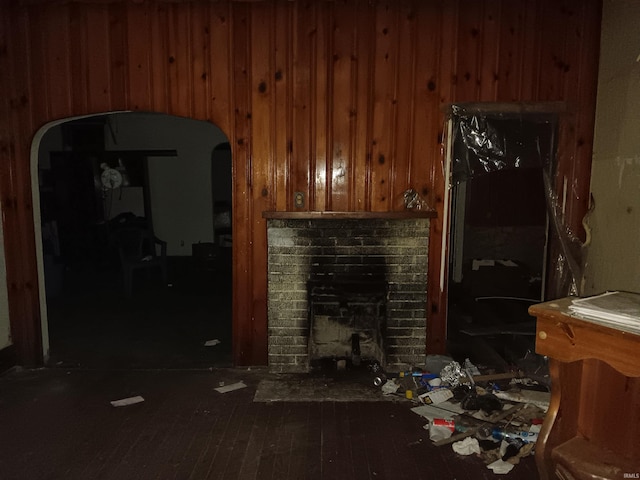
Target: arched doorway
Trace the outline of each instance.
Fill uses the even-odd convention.
[[[223,132],[210,123],[160,114],[123,112],[71,120],[51,127],[42,137],[38,148],[37,171],[40,210],[35,220],[42,234],[42,270],[46,294],[43,310],[43,340],[50,365],[92,368],[203,368],[231,364],[231,279],[230,248],[220,252],[215,249],[213,199],[215,194],[211,180],[211,161],[213,149],[229,142]],[[152,248],[146,244],[141,252],[142,267],[153,253],[166,262],[166,277],[161,267],[132,270],[130,289],[126,288],[116,231],[141,226],[162,241]],[[226,174],[226,181],[231,182],[231,169]]]

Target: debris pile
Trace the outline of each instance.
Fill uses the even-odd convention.
[[[426,419],[425,429],[429,431],[429,439],[438,447],[450,446],[459,455],[475,455],[481,458],[490,470],[497,474],[507,474],[522,458],[534,454],[536,441],[549,405],[550,393],[547,385],[529,377],[521,370],[502,373],[492,372],[485,368],[475,366],[468,358],[462,363],[443,356],[427,357],[426,369],[417,368],[393,374],[383,372],[379,364],[370,367],[374,375],[374,385],[380,388],[383,394],[401,396],[410,400],[415,404],[412,411]]]

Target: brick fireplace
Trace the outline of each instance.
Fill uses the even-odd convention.
[[[308,372],[315,359],[347,357],[353,353],[354,339],[362,356],[380,362],[388,371],[396,371],[424,363],[426,342],[428,250],[430,212],[367,213],[317,212],[296,213],[264,212],[267,219],[268,259],[268,351],[269,369],[273,372]]]

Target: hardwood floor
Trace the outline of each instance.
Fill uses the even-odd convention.
[[[110,370],[46,369],[8,373],[0,378],[0,476],[3,480],[86,479],[124,480],[129,479],[446,479],[487,479],[496,477],[479,458],[457,456],[449,446],[434,447],[429,440],[422,418],[410,411],[411,402],[253,402],[253,396],[260,379],[269,375],[266,369],[243,369],[114,371]],[[527,457],[502,479],[538,479],[533,457]],[[222,382],[229,384],[242,380],[248,387],[222,395],[214,390]],[[112,407],[110,401],[136,395],[144,397],[144,402],[124,407]]]

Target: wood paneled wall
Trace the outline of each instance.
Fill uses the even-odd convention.
[[[87,0],[65,1],[21,0],[0,3],[0,181],[13,335],[21,363],[37,363],[40,359],[40,326],[29,154],[34,133],[48,121],[77,115],[122,110],[152,111],[211,121],[225,132],[232,143],[234,211],[234,357],[237,365],[266,363],[266,230],[262,211],[294,210],[293,193],[305,192],[307,210],[390,211],[403,209],[402,191],[414,187],[439,213],[431,225],[428,348],[435,353],[445,349],[445,300],[439,286],[444,188],[442,145],[445,121],[443,106],[461,102],[566,102],[561,126],[559,182],[568,181],[567,219],[578,230],[588,194],[596,90],[601,0],[419,0],[251,1]]]

